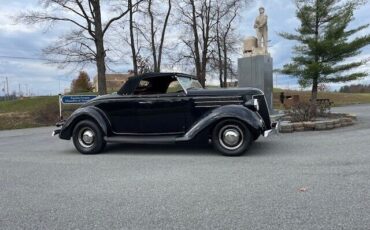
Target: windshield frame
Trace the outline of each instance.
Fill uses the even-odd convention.
[[[179,83],[183,89],[186,94],[188,93],[188,90],[192,88],[192,87],[186,88],[184,84],[181,80],[181,78],[186,78],[192,80],[190,81],[195,81],[199,84],[200,88],[195,88],[197,89],[203,89],[203,88],[198,80],[197,81],[194,77],[190,76],[176,76],[176,78]],[[193,87],[194,88],[196,87]]]

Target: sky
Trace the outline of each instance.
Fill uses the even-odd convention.
[[[44,26],[31,26],[18,24],[14,23],[14,16],[23,10],[37,9],[38,5],[38,0],[0,0],[0,95],[3,95],[2,90],[7,77],[9,84],[10,92],[22,90],[20,91],[24,93],[30,92],[36,95],[44,95],[57,94],[70,86],[71,80],[77,76],[79,69],[73,68],[67,68],[61,69],[54,65],[47,64],[45,60],[42,60],[42,49],[55,40],[61,34],[69,30],[69,24],[58,24],[49,29]],[[255,18],[258,14],[258,8],[263,5],[269,18],[269,36],[271,41],[269,50],[274,60],[274,68],[280,68],[284,64],[289,62],[292,54],[291,49],[295,44],[278,36],[278,32],[293,32],[298,27],[299,23],[295,16],[295,6],[293,0],[256,0],[250,4],[241,13],[240,24],[238,31],[241,38],[254,35],[253,23]],[[370,2],[355,12],[355,19],[351,26],[357,26],[370,23]],[[295,89],[299,88],[296,79],[278,74],[274,74],[274,81],[275,87]],[[116,65],[112,69],[116,72],[120,72],[127,71],[131,67],[126,63]],[[360,56],[354,59],[363,59],[370,58],[370,47],[366,47]],[[91,65],[84,68],[92,78],[95,74],[95,66]],[[359,83],[370,84],[370,77],[350,83]],[[359,68],[370,73],[370,62],[367,64]],[[330,89],[337,89],[344,84],[331,84]],[[363,34],[370,34],[369,28],[361,32]],[[22,57],[25,59],[10,58],[12,57]],[[236,63],[238,56],[234,56]],[[214,80],[209,82],[215,83],[218,81]]]

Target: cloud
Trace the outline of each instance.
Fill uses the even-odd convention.
[[[44,26],[31,26],[19,24],[15,24],[12,18],[19,12],[23,10],[38,9],[38,0],[0,0],[0,55],[5,56],[15,56],[28,57],[38,59],[41,57],[41,50],[56,39],[60,35],[67,31],[71,28],[65,24],[57,24],[50,30],[46,31]],[[274,60],[274,68],[278,68],[289,62],[291,58],[294,42],[288,41],[282,38],[277,34],[280,32],[293,32],[299,26],[299,22],[295,16],[295,6],[293,0],[258,0],[249,4],[241,14],[240,23],[238,30],[240,37],[245,37],[251,35],[255,35],[253,25],[255,18],[258,14],[258,7],[264,6],[269,17],[270,52]],[[24,88],[26,84],[36,92],[42,94],[59,93],[59,80],[61,83],[61,88],[69,87],[70,82],[78,73],[78,69],[66,68],[68,69],[59,69],[55,66],[45,64],[45,61],[39,60],[27,60],[3,58],[0,57],[0,89],[6,76],[9,78],[11,89],[18,90],[19,83]],[[370,16],[368,12],[370,2],[355,12],[355,21],[350,25],[354,27],[370,22]],[[296,79],[286,76],[274,74],[274,82],[278,81],[278,87],[299,88]],[[111,65],[114,71],[126,71],[130,67],[124,62],[115,65]],[[175,30],[169,32],[169,42],[178,43],[178,37]],[[95,75],[95,66],[91,65],[86,67],[91,78]],[[368,64],[361,67],[359,70],[370,72],[370,65]],[[360,81],[356,81],[352,83],[370,83],[369,77]],[[370,55],[370,47],[363,49],[363,55]],[[370,34],[370,27],[358,34],[363,35]],[[110,9],[106,8],[102,15],[105,17],[110,14]],[[339,87],[343,84],[332,84],[334,89]],[[235,62],[239,56],[234,56]],[[168,66],[167,70],[172,70]],[[358,58],[365,57],[360,55]],[[184,68],[179,68],[180,71]]]

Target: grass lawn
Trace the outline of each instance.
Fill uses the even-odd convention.
[[[11,101],[0,101],[0,130],[17,129],[24,128],[37,127],[49,125],[53,125],[57,121],[59,113],[58,100],[58,96],[43,96],[39,97],[27,98]],[[334,106],[341,106],[353,104],[359,104],[370,103],[370,94],[347,94],[341,93],[321,92],[319,94],[319,98],[327,98],[334,102]],[[308,101],[310,97],[310,92],[302,91],[294,91],[284,90],[285,96],[299,95],[301,100]],[[274,107],[278,108],[280,107],[279,96],[282,90],[278,89],[274,89]],[[67,117],[69,112],[77,107],[75,106],[64,106],[63,108],[68,111],[63,115]]]
[[[38,127],[42,126],[53,125],[58,120],[59,112],[58,96],[41,96],[39,97],[26,98],[10,101],[0,101],[0,130],[16,129],[25,128]]]
[[[58,102],[58,96],[41,96],[39,97],[27,98],[11,101],[1,101],[0,104],[0,114],[3,113],[15,113],[32,112],[37,111],[43,108],[45,105],[53,103],[57,104]]]

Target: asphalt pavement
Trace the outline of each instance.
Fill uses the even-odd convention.
[[[0,229],[182,229],[366,229],[370,229],[370,105],[360,105],[334,109],[338,111],[356,113],[359,120],[354,126],[328,131],[273,135],[267,139],[261,138],[253,145],[245,156],[233,158],[221,156],[209,146],[174,145],[166,146],[124,145],[110,145],[104,154],[87,156],[79,154],[70,142],[50,136],[53,127],[0,132]]]

